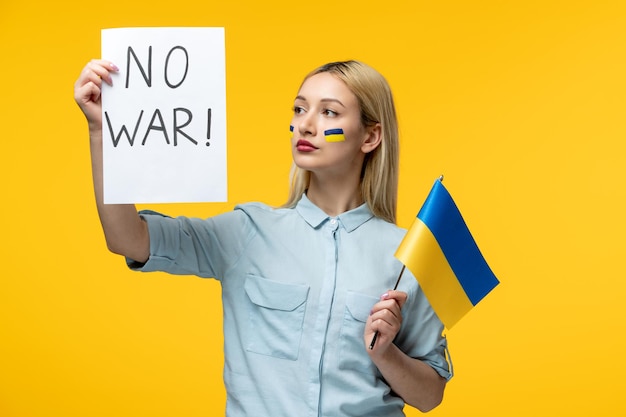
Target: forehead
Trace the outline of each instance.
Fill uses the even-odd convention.
[[[305,80],[298,93],[299,97],[308,101],[314,101],[326,99],[336,99],[341,101],[344,105],[357,104],[357,98],[350,90],[346,84],[336,76],[327,72],[323,72],[314,75]]]

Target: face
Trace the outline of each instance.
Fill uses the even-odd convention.
[[[294,113],[291,123],[293,129],[291,142],[294,162],[298,167],[317,173],[325,172],[337,175],[344,175],[352,171],[360,173],[365,155],[376,147],[371,145],[379,127],[364,127],[361,121],[361,114],[357,98],[340,79],[329,73],[323,72],[310,77],[303,84],[294,102]]]

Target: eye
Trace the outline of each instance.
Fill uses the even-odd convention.
[[[301,114],[305,112],[305,109],[303,107],[299,106],[294,106],[293,109],[294,114]]]
[[[339,114],[335,111],[330,109],[324,109],[322,113],[326,116],[331,117],[335,117]]]

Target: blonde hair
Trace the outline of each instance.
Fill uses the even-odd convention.
[[[392,223],[396,222],[399,152],[398,126],[394,102],[391,90],[387,82],[383,76],[371,67],[359,61],[348,61],[328,63],[314,70],[304,78],[303,83],[312,76],[323,72],[327,72],[335,76],[346,84],[353,94],[357,97],[360,108],[362,122],[365,127],[380,123],[381,127],[381,144],[375,149],[366,155],[361,174],[361,192],[364,200],[374,215]],[[289,198],[283,207],[294,207],[308,187],[310,179],[310,171],[301,169],[294,164],[291,171],[291,180]]]

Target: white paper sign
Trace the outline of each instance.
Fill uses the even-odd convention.
[[[227,198],[225,67],[224,28],[120,28],[102,30],[102,58],[113,62],[121,71],[113,75],[113,87],[103,84],[102,97],[104,193],[104,203],[224,202]]]

